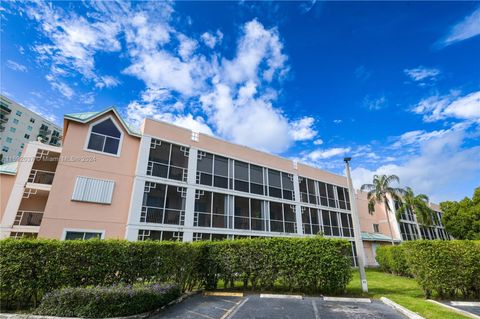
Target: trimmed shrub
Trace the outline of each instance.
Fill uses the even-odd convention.
[[[412,274],[407,263],[404,246],[400,245],[401,246],[382,246],[377,249],[376,254],[376,259],[379,264],[381,269],[386,272],[389,272],[393,274],[403,276],[412,277]]]
[[[81,287],[158,282],[173,283],[183,291],[198,287],[215,288],[221,278],[230,288],[236,280],[243,281],[245,289],[249,284],[254,289],[266,290],[276,288],[309,292],[337,293],[344,291],[351,278],[350,244],[344,240],[317,238],[274,238],[270,239],[249,239],[232,241],[187,243],[159,241],[131,242],[119,240],[98,240],[76,241],[9,239],[0,241],[0,297],[3,307],[12,307],[23,308],[36,305],[44,294],[64,287]]]
[[[399,275],[408,276],[413,276],[422,288],[426,297],[430,297],[434,292],[441,298],[450,297],[458,297],[480,299],[480,241],[463,241],[418,240],[406,242],[399,246],[386,246],[382,247],[377,250],[377,260],[382,270]]]
[[[270,239],[259,239],[216,242],[206,242],[194,243],[204,251],[203,258],[199,264],[200,273],[207,288],[216,288],[218,280],[222,279],[226,287],[232,287],[235,281],[242,281],[245,290],[249,284],[253,290],[272,290],[275,284],[280,285],[281,289],[302,291],[312,293],[336,293],[343,292],[351,278],[350,245],[347,241],[321,238],[272,238]]]
[[[100,286],[96,287],[65,288],[45,294],[40,305],[34,312],[39,315],[67,317],[102,318],[125,316],[137,314],[152,311],[166,305],[180,296],[181,292],[177,286],[171,285],[163,285],[155,284],[135,286],[127,285],[122,285],[103,287]]]
[[[480,241],[461,241],[457,240],[449,241],[443,241],[435,240],[433,241],[423,240],[408,242],[404,244],[407,262],[414,276],[424,291],[426,297],[430,297],[434,291],[441,297],[448,297],[461,296],[465,298],[471,298],[480,299]]]

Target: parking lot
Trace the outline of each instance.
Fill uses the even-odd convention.
[[[300,299],[263,298],[258,295],[248,295],[244,297],[212,296],[196,295],[184,301],[153,317],[157,319],[200,319],[204,318],[211,319],[272,318],[279,319],[283,318],[328,319],[342,318],[351,319],[404,319],[406,317],[398,313],[393,309],[379,301],[373,299],[371,303],[365,303],[330,301],[325,301],[320,297],[307,297]]]
[[[477,318],[480,318],[480,302],[457,301],[456,301],[442,301],[442,303],[448,306],[461,310],[465,311],[474,316],[477,316]]]

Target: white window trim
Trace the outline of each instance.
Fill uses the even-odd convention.
[[[100,239],[105,239],[105,230],[93,229],[88,229],[70,228],[64,228],[62,233],[61,240],[65,240],[67,232],[74,232],[93,233],[101,233],[101,235]]]
[[[114,117],[110,115],[102,118],[90,124],[88,132],[87,137],[84,144],[84,151],[89,152],[115,157],[120,157],[123,142],[124,134],[123,129],[118,124],[114,118]],[[88,147],[89,142],[92,131],[93,126],[94,126],[106,120],[111,119],[114,124],[121,134],[119,142],[119,146],[116,154],[108,153],[90,149]]]

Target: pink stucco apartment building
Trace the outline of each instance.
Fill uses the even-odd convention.
[[[29,143],[18,161],[0,166],[1,199],[1,237],[28,237],[70,239],[180,240],[184,241],[229,239],[250,237],[307,236],[320,233],[328,237],[344,238],[352,242],[352,256],[356,255],[350,200],[346,177],[331,173],[283,158],[232,143],[170,124],[150,119],[144,121],[139,132],[129,127],[113,107],[103,111],[65,115],[62,148],[35,142]],[[365,193],[357,192],[353,195],[358,207],[364,250],[368,265],[375,265],[375,249],[380,245],[420,238],[448,238],[439,218],[433,227],[423,227],[417,223],[414,214],[406,214],[398,222],[393,211],[387,216],[382,206],[378,204],[373,215],[368,214]],[[388,227],[387,218],[391,218],[392,230]],[[434,205],[439,217],[442,212]]]

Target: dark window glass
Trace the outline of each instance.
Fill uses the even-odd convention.
[[[308,203],[307,185],[306,178],[301,177],[300,179],[299,187],[301,195],[301,201],[307,203]]]
[[[280,188],[273,187],[269,187],[269,196],[278,198],[282,198],[282,193]]]
[[[294,206],[287,204],[283,204],[284,212],[284,217],[285,221],[294,222],[296,221],[296,218]]]
[[[259,184],[251,183],[250,184],[250,192],[256,194],[262,195],[264,194],[263,190],[263,186]]]
[[[249,217],[249,199],[244,197],[240,197],[236,196],[235,199],[235,216],[248,217]]]
[[[228,177],[228,160],[227,158],[215,155],[214,166],[214,174],[217,175],[221,176]],[[225,188],[229,187],[228,186],[228,183],[227,185]]]
[[[120,138],[121,134],[120,130],[117,128],[111,119],[107,119],[107,120],[97,124],[92,127],[92,132],[93,132],[109,136]]]
[[[201,227],[211,227],[211,220],[212,216],[211,214],[197,213],[196,212],[197,218],[197,222],[196,226]]]
[[[188,168],[188,154],[183,148],[183,147],[176,145],[172,145],[170,166],[171,165],[183,168]]]
[[[200,173],[200,178],[199,183],[203,185],[213,186],[212,185],[212,174]]]
[[[290,174],[284,173],[282,171],[282,186],[284,190],[289,190],[293,191],[293,178]]]
[[[213,193],[213,227],[224,228],[228,227],[227,226],[227,214],[226,214],[228,207],[228,199],[227,195],[215,193]]]
[[[287,190],[283,190],[283,198],[289,200],[293,200],[293,191]]]
[[[165,196],[166,186],[161,184],[157,184],[155,188],[150,188],[150,191],[144,193],[143,202],[143,206],[148,206],[160,208],[164,209]]]
[[[153,148],[152,146],[150,149],[149,158],[149,160],[167,165],[169,164],[170,152],[171,144],[163,141],[162,140],[160,145],[152,143]]]
[[[330,220],[330,216],[328,211],[322,210],[322,214],[323,226],[325,235],[329,236],[332,235],[332,230]]]
[[[282,205],[281,203],[271,202],[270,203],[270,219],[272,220],[276,220],[283,221]]]
[[[70,231],[66,233],[65,241],[66,240],[83,240],[84,234],[83,232],[70,232]]]
[[[254,165],[250,165],[250,181],[257,184],[263,184],[263,171],[262,167]]]
[[[199,159],[197,161],[197,171],[208,173],[212,173],[213,161],[213,155],[208,153],[206,153],[206,156],[199,155]]]
[[[280,172],[269,169],[268,170],[268,176],[269,186],[279,188],[281,188],[280,176]]]
[[[119,146],[119,139],[115,139],[113,138],[107,137],[105,143],[104,149],[103,151],[107,153],[113,154],[117,154]]]
[[[329,184],[327,184],[328,203],[329,205],[327,206],[332,207],[336,207],[335,202],[334,194],[334,190],[333,185]]]
[[[181,187],[172,186],[168,186],[167,189],[167,193],[166,208],[174,209],[179,210],[184,210],[185,204],[185,200],[182,196],[181,197],[182,193],[181,191],[185,189]]]
[[[337,217],[337,213],[335,212],[330,212],[331,221],[332,229],[332,235],[335,236],[340,236],[339,223]]]
[[[200,212],[211,213],[211,201],[212,193],[210,192],[205,192],[203,193],[205,194],[201,195],[200,194],[196,195],[195,203],[195,210],[196,212]]]
[[[228,178],[226,177],[214,176],[214,186],[217,187],[224,188],[228,188]]]
[[[89,142],[87,148],[93,150],[99,151],[102,152],[105,139],[105,137],[103,136],[92,133],[90,136]]]
[[[248,192],[249,190],[249,183],[245,181],[237,180],[235,180],[235,190],[239,191]]]
[[[248,181],[248,164],[243,162],[237,161],[235,161],[235,165],[234,170],[235,179],[239,179],[244,181]]]

